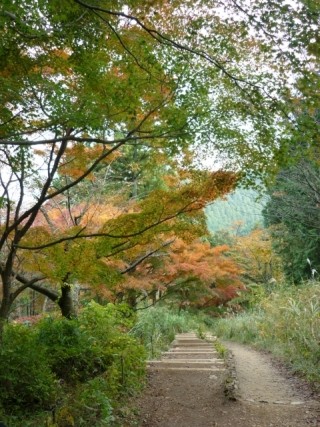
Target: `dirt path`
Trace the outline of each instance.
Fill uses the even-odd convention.
[[[288,372],[278,366],[269,354],[264,354],[244,345],[228,342],[224,343],[233,354],[234,365],[238,381],[238,401],[236,405],[231,405],[231,411],[225,419],[226,423],[220,425],[250,426],[263,427],[271,426],[278,427],[293,427],[320,426],[320,403],[313,395],[311,390],[304,382],[293,376],[289,376]],[[232,424],[232,419],[238,414],[242,423]]]
[[[299,383],[288,379],[271,361],[270,357],[243,346],[232,343],[226,343],[234,355],[234,361],[239,385],[238,400],[234,402],[226,399],[224,392],[226,379],[230,373],[214,349],[212,344],[198,338],[193,334],[182,334],[177,336],[170,350],[163,354],[161,361],[149,361],[148,385],[138,404],[140,415],[136,425],[140,427],[209,427],[213,426],[224,427],[299,427],[320,426],[320,404],[312,399],[305,389],[298,388]]]
[[[259,403],[280,404],[303,405],[310,399],[309,395],[297,389],[294,385],[294,381],[290,382],[274,364],[268,355],[259,352],[240,344],[230,342],[225,344],[232,352],[234,356],[235,366],[239,384],[239,398],[246,401]]]

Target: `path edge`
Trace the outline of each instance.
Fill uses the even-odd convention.
[[[231,401],[237,401],[240,399],[239,386],[239,382],[236,369],[234,356],[231,350],[227,348],[226,349],[225,361],[227,373],[224,386],[224,393],[227,399]]]

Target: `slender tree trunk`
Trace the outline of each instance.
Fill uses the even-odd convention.
[[[46,296],[45,296],[42,307],[42,313],[46,313],[48,301],[50,299]]]
[[[135,308],[137,303],[137,296],[136,291],[132,290],[129,290],[127,296],[126,301],[130,308]]]

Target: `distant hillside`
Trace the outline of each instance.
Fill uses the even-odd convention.
[[[258,199],[259,195],[255,190],[242,189],[238,189],[229,195],[226,200],[219,200],[209,205],[205,209],[206,218],[208,228],[211,233],[221,230],[225,230],[228,229],[232,233],[245,234],[249,233],[252,229],[258,225],[263,225],[262,210],[265,204],[265,199]]]

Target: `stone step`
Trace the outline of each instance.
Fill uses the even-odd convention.
[[[217,354],[203,353],[197,353],[193,354],[187,353],[171,353],[167,354],[163,354],[163,357],[166,359],[179,359],[177,358],[184,359],[182,358],[193,360],[200,359],[198,360],[209,359],[216,359]]]
[[[194,349],[185,351],[185,350],[176,349],[174,350],[172,349],[170,350],[162,353],[165,354],[210,354],[214,355],[218,354],[217,351],[216,351],[212,349],[205,350],[200,350]]]
[[[185,340],[179,339],[180,340],[175,340],[174,343],[180,343],[186,345],[184,344],[189,344],[189,343],[193,345],[193,344],[197,344],[201,345],[206,344],[206,345],[210,344],[210,343],[203,341],[202,341],[198,339],[189,339]]]
[[[213,360],[217,360],[218,356],[214,354],[190,354],[181,353],[177,354],[172,354],[168,355],[164,354],[163,357],[166,360],[186,359],[193,360],[198,360],[196,359],[202,360],[206,360],[208,359]]]
[[[165,357],[166,358],[161,359],[162,362],[169,363],[214,363],[218,362],[219,363],[223,362],[221,359],[213,358],[174,358],[174,359]]]
[[[153,365],[148,367],[148,370],[157,370],[176,371],[200,371],[217,372],[221,372],[225,371],[225,368],[220,368],[216,367],[208,368],[209,367],[202,368],[190,366],[191,367],[169,367]]]
[[[174,346],[178,344],[183,345],[188,345],[195,346],[193,345],[205,346],[209,346],[213,347],[213,344],[209,342],[198,340],[174,340],[171,345],[173,345]]]
[[[167,364],[171,365],[186,364],[200,364],[204,365],[205,364],[209,364],[211,365],[216,363],[217,364],[223,364],[224,362],[220,359],[206,359],[200,360],[180,359],[163,359],[159,360],[150,360],[146,363],[151,364]]]
[[[174,336],[178,337],[182,337],[191,336],[197,337],[197,334],[195,333],[179,333]]]
[[[179,350],[179,349],[184,351],[195,350],[203,350],[201,351],[208,350],[214,350],[213,346],[209,345],[190,345],[190,344],[183,346],[185,345],[180,345],[176,344],[178,345],[173,345],[172,348],[174,351],[175,349]]]
[[[219,369],[223,366],[222,365],[210,363],[175,363],[177,364],[167,363],[162,362],[160,363],[148,363],[147,366],[148,368],[152,367],[163,368],[170,368],[174,369],[178,368],[189,369],[193,368],[214,369]]]

